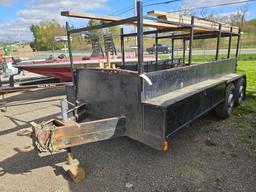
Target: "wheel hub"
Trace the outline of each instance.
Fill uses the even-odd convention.
[[[234,95],[235,94],[231,93],[228,98],[228,111],[230,114],[234,105]]]
[[[244,86],[242,84],[239,89],[239,101],[241,101],[243,99],[244,95]]]

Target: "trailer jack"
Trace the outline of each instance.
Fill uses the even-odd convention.
[[[40,124],[37,124],[33,122],[31,124],[32,128],[23,129],[18,132],[17,136],[29,136],[32,140],[32,145],[22,148],[17,148],[17,151],[22,152],[29,152],[33,150],[37,150],[39,152],[39,156],[45,156],[67,151],[67,161],[63,163],[63,168],[71,177],[74,182],[77,183],[82,180],[85,176],[85,171],[80,165],[79,161],[73,157],[73,155],[71,152],[71,147],[80,145],[99,141],[109,139],[115,137],[123,136],[125,128],[125,117],[121,116],[122,117],[116,117],[97,120],[90,121],[82,123],[77,123],[74,121],[63,121],[54,119]]]
[[[62,166],[64,170],[68,173],[74,182],[77,183],[84,179],[85,177],[85,170],[81,167],[79,162],[78,160],[73,158],[73,154],[71,152],[71,148],[68,148],[67,151],[67,162]]]

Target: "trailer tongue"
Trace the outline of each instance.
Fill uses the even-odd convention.
[[[70,122],[64,122],[56,120],[52,120],[44,124],[40,124],[32,123],[33,135],[32,133],[33,141],[35,141],[34,145],[38,148],[41,153],[46,152],[54,153],[54,152],[71,147],[84,144],[95,142],[112,138],[120,136],[124,136],[125,122],[125,117],[114,117],[112,118],[108,118],[80,123]]]
[[[66,87],[67,102],[62,102],[62,120],[54,120],[41,124],[32,123],[32,129],[22,133],[32,137],[33,143],[28,149],[37,149],[40,154],[51,154],[67,148],[68,154],[68,162],[64,167],[76,182],[83,178],[84,172],[77,161],[72,158],[71,147],[100,141],[116,137],[126,136],[156,149],[165,151],[168,149],[169,137],[178,130],[210,110],[214,109],[219,117],[224,118],[230,116],[233,106],[240,104],[244,98],[246,85],[245,75],[236,74],[236,70],[240,33],[237,28],[225,25],[225,29],[220,28],[222,24],[192,17],[191,24],[187,24],[187,19],[178,21],[168,17],[164,19],[162,14],[156,18],[147,17],[143,19],[142,3],[138,1],[137,5],[138,9],[136,17],[118,20],[112,17],[108,17],[108,22],[101,25],[79,29],[71,29],[67,26],[68,40],[72,33],[80,32],[126,24],[137,24],[137,33],[129,34],[124,34],[122,29],[121,34],[122,62],[118,67],[109,61],[95,68],[74,68],[71,49],[70,54],[74,85]],[[171,38],[173,42],[178,39],[189,41],[190,46],[188,63],[183,58],[183,63],[175,63],[173,51],[171,60],[158,60],[157,50],[155,61],[144,60],[143,51],[143,36],[147,34],[155,34],[157,43],[158,39]],[[221,37],[230,37],[231,42],[233,36],[238,36],[236,58],[231,59],[229,54],[226,59],[218,60],[218,53],[219,43],[216,52],[216,61],[200,64],[192,64],[192,47],[193,39],[216,38],[219,42]],[[127,65],[124,50],[124,38],[137,35],[138,49],[138,61]],[[88,18],[96,18],[104,20],[103,16],[97,16],[79,14],[75,17]],[[165,32],[176,31],[186,31],[190,32],[176,35],[165,34]],[[157,27],[152,31],[143,31],[143,23],[148,26]],[[218,25],[217,30],[212,25]]]

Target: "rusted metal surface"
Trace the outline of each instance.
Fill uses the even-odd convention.
[[[69,147],[71,147],[83,144],[95,142],[108,139],[119,136],[123,136],[124,134],[125,118],[108,118],[110,119],[106,119],[100,120],[87,122],[76,125],[65,126],[61,127],[57,127],[55,130],[53,141],[52,140],[54,150],[57,150]]]
[[[125,126],[125,122],[126,118],[122,116],[120,117],[116,117],[105,119],[97,120],[81,123],[77,123],[71,119],[69,119],[65,122],[60,120],[51,120],[47,122],[39,124],[33,122],[31,123],[32,129],[24,129],[19,131],[17,135],[20,136],[27,136],[32,138],[33,144],[29,146],[22,148],[16,148],[15,150],[22,153],[29,152],[36,149],[39,153],[40,156],[44,156],[54,154],[59,152],[63,152],[64,148],[67,152],[67,161],[61,163],[63,168],[75,183],[79,182],[85,178],[85,171],[80,165],[79,161],[73,157],[71,151],[71,147],[83,144],[95,142],[120,136],[124,136]]]
[[[67,149],[65,148],[73,147],[78,145],[90,143],[108,139],[115,137],[122,136],[124,135],[125,127],[125,117],[114,117],[112,118],[91,121],[82,123],[77,123],[71,120],[70,121],[64,122],[57,120],[51,120],[45,123],[38,124],[34,123],[31,123],[33,131],[29,132],[29,131],[23,131],[23,133],[25,132],[26,136],[30,136],[32,137],[34,148],[35,146],[40,153],[47,152],[57,152],[62,149]],[[19,134],[23,136],[22,131]]]
[[[0,90],[0,94],[4,94],[16,92],[23,91],[27,91],[33,89],[45,89],[50,88],[63,87],[69,83],[50,83],[48,84],[43,84],[31,85],[27,85],[16,87],[1,87]]]

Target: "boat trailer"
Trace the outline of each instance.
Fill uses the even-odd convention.
[[[71,65],[73,69],[73,85],[66,86],[67,101],[62,101],[62,119],[56,119],[41,123],[31,123],[32,128],[19,131],[20,136],[28,136],[32,138],[32,145],[19,150],[24,152],[36,149],[40,155],[48,155],[67,150],[67,160],[63,168],[69,173],[75,182],[79,182],[85,175],[83,168],[79,166],[79,161],[73,158],[71,148],[79,145],[92,143],[117,137],[126,136],[158,150],[167,151],[169,144],[168,138],[177,131],[210,110],[214,110],[219,117],[226,118],[230,115],[233,107],[240,104],[245,97],[246,81],[245,75],[237,74],[236,70],[241,31],[238,28],[196,17],[189,17],[189,24],[187,17],[177,20],[181,16],[170,15],[166,13],[153,11],[149,14],[157,17],[144,17],[142,2],[137,1],[137,16],[125,19],[113,17],[88,14],[76,14],[72,12],[66,12],[61,15],[67,16],[102,20],[102,24],[78,29],[70,29],[67,22],[67,32]],[[74,69],[70,41],[71,34],[98,29],[106,28],[124,24],[137,25],[137,33],[125,34],[121,28],[121,50],[123,62],[114,68],[110,65],[87,69]],[[172,58],[158,61],[158,52],[156,51],[155,62],[144,62],[143,39],[143,35],[155,35],[156,45],[159,39],[172,39]],[[217,39],[216,61],[198,64],[192,63],[192,44],[194,39]],[[138,62],[129,65],[125,62],[124,39],[133,36],[137,37],[138,51]],[[189,51],[188,60],[185,59],[186,50],[183,53],[183,63],[178,65],[174,63],[174,43],[177,40],[189,41]],[[230,44],[226,60],[218,58],[220,42],[222,37],[229,37]],[[231,58],[230,50],[232,37],[237,37],[237,48],[235,57]],[[156,30],[144,31],[144,26],[156,27]],[[175,31],[183,31],[184,33],[169,35]]]

